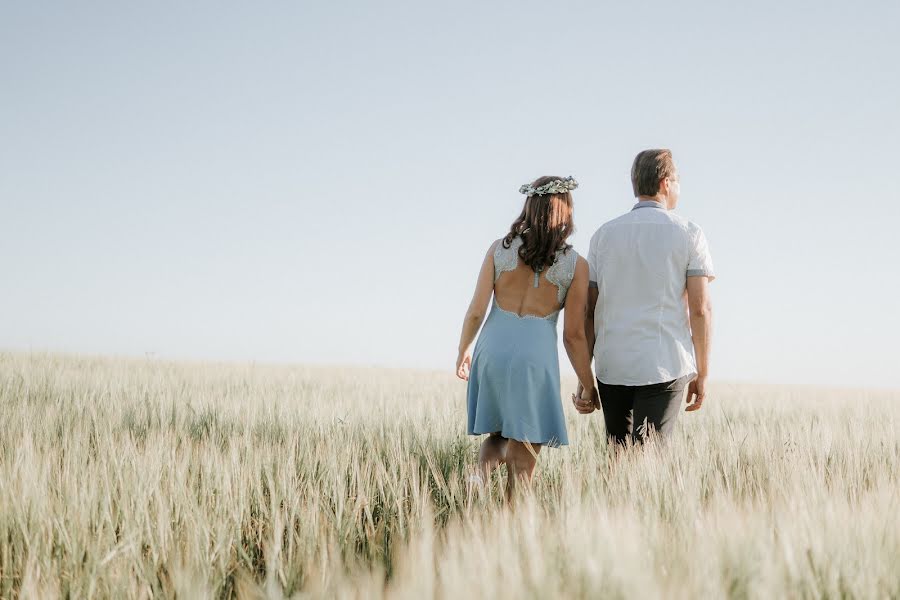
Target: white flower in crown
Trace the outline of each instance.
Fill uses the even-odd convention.
[[[571,176],[561,179],[557,179],[535,188],[530,184],[525,184],[520,187],[519,192],[528,196],[538,195],[539,196],[551,194],[559,194],[568,192],[577,188],[579,183]]]

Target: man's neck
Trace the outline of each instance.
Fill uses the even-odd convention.
[[[667,210],[669,209],[668,203],[666,197],[657,196],[653,196],[639,195],[637,198],[638,201],[651,201],[656,202],[660,204]]]

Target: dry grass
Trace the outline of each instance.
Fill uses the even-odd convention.
[[[0,353],[0,597],[366,597],[436,597],[769,598],[900,598],[900,393],[719,385],[701,413],[683,415],[672,444],[632,452],[615,465],[608,460],[601,417],[569,414],[571,447],[541,452],[535,487],[511,513],[501,501],[500,474],[483,493],[466,489],[464,480],[475,459],[477,441],[464,435],[464,386],[447,375],[406,372],[185,364]]]

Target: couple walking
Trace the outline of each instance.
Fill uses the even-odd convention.
[[[697,225],[674,213],[680,194],[679,176],[670,150],[656,149],[639,152],[632,165],[631,178],[637,202],[630,211],[600,227],[591,238],[587,260],[565,242],[574,231],[572,191],[579,185],[573,178],[543,177],[519,188],[526,197],[524,208],[506,236],[492,243],[484,259],[462,329],[456,375],[467,382],[468,434],[488,434],[480,449],[478,479],[505,462],[508,468],[507,493],[510,497],[519,483],[530,482],[540,448],[566,445],[568,441],[561,399],[556,320],[564,312],[564,345],[579,382],[572,400],[577,412],[584,415],[601,408],[609,438],[615,444],[643,443],[649,435],[670,435],[687,388],[687,412],[701,408],[706,395],[711,331],[708,283],[714,279],[713,267],[705,236]],[[484,326],[475,345],[475,336],[484,321]],[[597,373],[592,374],[591,356]]]

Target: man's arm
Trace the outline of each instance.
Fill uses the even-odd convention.
[[[585,307],[585,323],[584,321],[586,339],[588,347],[588,352],[592,357],[594,354],[594,348],[596,340],[595,327],[595,311],[599,293],[595,282],[591,282],[588,292],[588,296],[587,303]]]
[[[689,384],[687,399],[688,405],[686,411],[694,411],[701,407],[706,395],[706,384],[709,372],[710,349],[712,333],[712,311],[709,290],[709,276],[688,276],[687,281],[688,309],[694,350],[697,366],[697,378]]]

